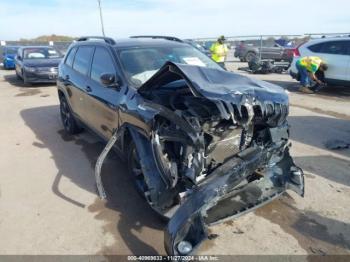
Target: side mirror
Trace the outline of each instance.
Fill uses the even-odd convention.
[[[21,56],[17,56],[17,60],[21,61],[22,59],[22,57]]]
[[[107,87],[111,87],[112,88],[119,87],[120,83],[119,78],[114,74],[109,73],[105,73],[100,76],[100,80],[103,85]]]

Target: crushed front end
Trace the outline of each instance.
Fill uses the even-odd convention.
[[[144,171],[149,190],[148,194],[149,202],[154,209],[170,218],[165,234],[165,247],[168,254],[177,255],[193,254],[200,244],[207,236],[207,227],[241,215],[271,201],[288,189],[293,190],[303,197],[304,191],[304,179],[302,170],[295,165],[289,153],[289,127],[287,122],[288,110],[288,96],[282,88],[271,84],[224,71],[176,64],[169,62],[138,90],[144,100],[138,107],[139,111],[147,112],[151,123],[149,138],[143,139],[144,145],[148,145],[149,155],[140,153],[145,147],[137,149],[143,166],[149,165],[151,154],[155,166]],[[155,173],[159,174],[164,185],[151,183]]]

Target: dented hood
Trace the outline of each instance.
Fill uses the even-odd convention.
[[[196,96],[203,96],[215,100],[220,100],[232,103],[242,102],[242,98],[250,97],[260,102],[268,101],[288,105],[288,96],[284,89],[276,85],[267,82],[254,79],[234,73],[223,70],[197,66],[167,62],[164,66],[138,89],[139,93],[144,94],[174,81],[184,79],[191,90]]]

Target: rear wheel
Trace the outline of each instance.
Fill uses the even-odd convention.
[[[81,132],[81,128],[78,126],[77,122],[74,117],[69,106],[67,101],[65,97],[63,96],[64,95],[60,96],[60,112],[61,118],[65,131],[70,134],[73,135],[78,133]]]
[[[248,62],[252,61],[255,57],[256,59],[256,54],[253,52],[248,52],[245,57],[245,60]]]

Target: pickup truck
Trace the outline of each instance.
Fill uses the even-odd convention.
[[[288,47],[284,47],[276,43],[275,43],[271,46],[264,46],[261,48],[257,46],[252,45],[252,44],[241,43],[236,47],[235,51],[234,56],[240,59],[241,62],[250,62],[254,57],[259,56],[260,48],[261,50],[261,58],[264,59],[272,59],[278,61],[286,61],[290,62],[293,60],[293,56],[294,48]]]

